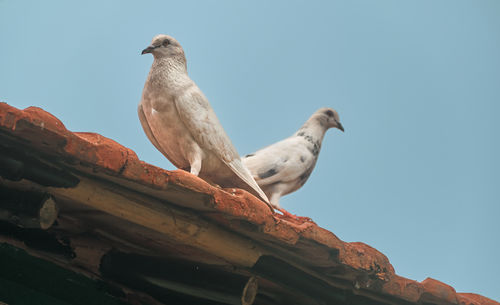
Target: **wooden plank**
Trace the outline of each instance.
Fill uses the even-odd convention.
[[[56,197],[60,197],[77,202],[95,209],[164,234],[165,236],[182,244],[190,245],[222,258],[229,262],[239,266],[250,267],[254,265],[263,252],[257,244],[246,238],[225,230],[195,215],[185,213],[175,208],[166,205],[153,199],[144,202],[144,196],[139,197],[124,190],[114,189],[103,182],[98,183],[82,177],[80,183],[75,188],[60,188],[46,187],[47,191]]]

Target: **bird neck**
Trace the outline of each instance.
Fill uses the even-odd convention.
[[[310,137],[314,140],[317,141],[322,141],[327,129],[323,126],[316,120],[315,119],[311,119],[307,121],[306,121],[302,127],[293,135],[297,136]]]
[[[154,59],[152,70],[161,71],[162,74],[171,74],[178,75],[179,73],[187,75],[187,66],[185,58],[180,55],[178,56],[174,56],[158,58]]]
[[[169,91],[178,89],[189,85],[191,81],[187,73],[186,62],[181,58],[170,57],[166,58],[155,58],[152,65],[148,78],[146,85],[150,87],[155,87],[161,90],[165,90]]]

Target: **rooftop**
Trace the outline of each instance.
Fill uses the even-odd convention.
[[[29,254],[90,278],[104,281],[119,290],[115,297],[130,304],[166,304],[175,299],[188,297],[218,304],[364,304],[421,304],[500,305],[500,303],[476,294],[456,292],[453,287],[431,278],[418,282],[397,275],[386,256],[368,245],[358,242],[344,242],[312,221],[299,220],[272,213],[266,205],[254,196],[241,189],[220,189],[182,170],[168,171],[141,161],[133,151],[99,134],[68,131],[62,122],[48,112],[34,106],[21,110],[0,102],[0,187],[4,196],[0,198],[0,219],[17,227],[0,226],[0,243],[23,249]],[[204,284],[192,282],[200,273]],[[32,242],[35,232],[44,232],[35,239],[42,242]],[[35,218],[31,205],[37,202]],[[20,203],[16,205],[5,205],[6,201]],[[187,280],[182,274],[191,274]],[[193,265],[197,271],[191,275]]]

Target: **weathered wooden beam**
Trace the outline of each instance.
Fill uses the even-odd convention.
[[[173,299],[178,300],[188,297],[198,298],[194,303],[201,304],[217,302],[234,305],[250,305],[254,302],[258,289],[257,279],[252,276],[247,276],[230,272],[218,266],[210,265],[179,259],[168,259],[111,251],[102,258],[100,270],[102,275],[107,278],[148,293],[166,303],[170,303]]]
[[[37,228],[46,230],[52,226],[58,215],[58,207],[53,197],[47,193],[31,192],[21,191],[0,186],[0,220],[3,220],[24,228]]]
[[[24,151],[22,151],[17,148],[0,146],[0,177],[2,177],[14,181],[19,181],[23,179],[27,179],[44,186],[63,187],[72,187],[78,184],[78,179],[73,175],[66,171],[47,164],[27,155]]]
[[[225,230],[217,225],[211,223],[196,215],[188,213],[152,198],[148,199],[118,187],[108,183],[94,181],[80,176],[80,182],[75,188],[59,188],[49,187],[45,189],[57,198],[63,198],[95,209],[116,217],[161,233],[166,237],[179,243],[192,246],[205,251],[238,266],[249,267],[253,266],[264,251],[259,245],[247,238]]]

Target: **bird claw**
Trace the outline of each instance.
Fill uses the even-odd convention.
[[[276,213],[275,213],[273,214],[272,215],[273,219],[274,219],[276,224],[278,224],[282,221],[281,220],[277,215],[280,215]]]
[[[303,223],[306,222],[313,222],[313,220],[311,218],[307,217],[298,216],[287,211],[283,209],[279,208],[274,208],[277,210],[281,212],[284,218],[291,218],[291,219],[299,221]],[[276,216],[272,216],[276,219],[280,221],[277,222],[281,221],[281,217],[279,218],[276,217]],[[280,214],[275,214],[278,215]]]
[[[205,180],[205,182],[206,182],[213,187],[221,189],[223,188],[219,185],[209,180]]]

